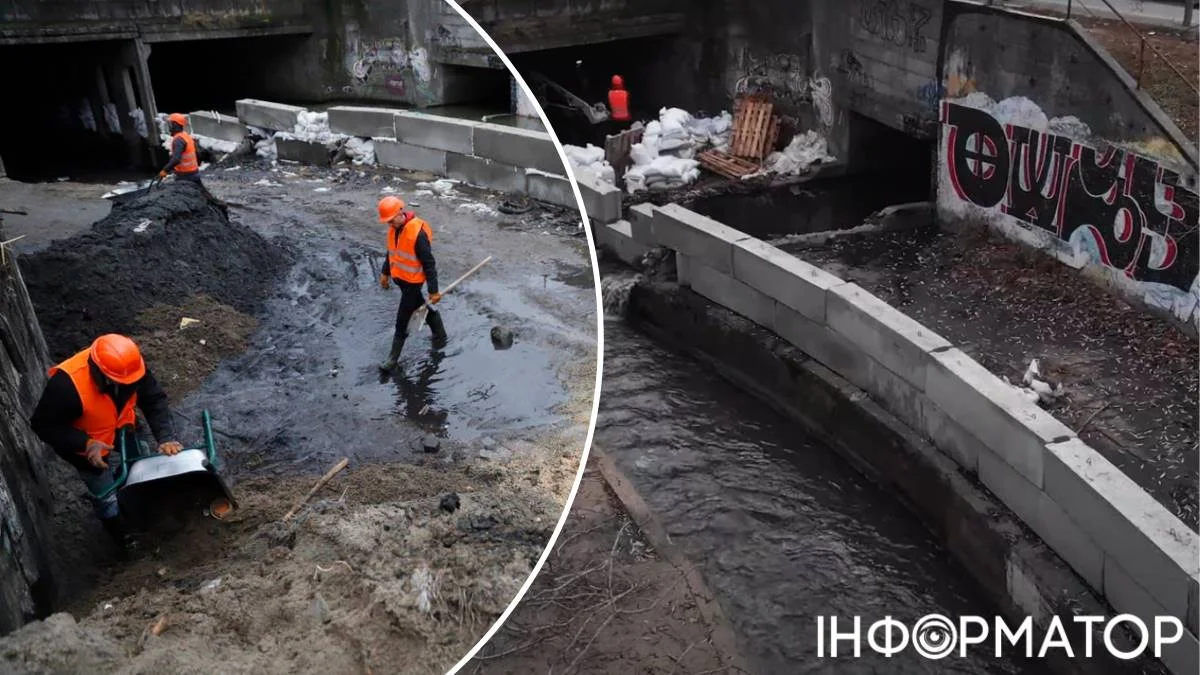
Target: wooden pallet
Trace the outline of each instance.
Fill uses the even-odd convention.
[[[733,127],[733,135],[731,145],[731,154],[737,157],[758,160],[764,159],[767,140],[773,125],[773,104],[765,100],[747,97],[738,102]]]
[[[760,168],[758,164],[715,150],[708,150],[698,155],[697,159],[703,167],[727,178],[736,179],[758,172]]]
[[[632,162],[630,154],[632,145],[642,141],[644,134],[644,128],[639,123],[632,128],[615,135],[606,136],[605,143],[605,158],[614,170],[615,178],[619,187],[623,184],[623,176]]]

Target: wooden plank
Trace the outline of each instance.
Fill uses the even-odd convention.
[[[781,118],[778,116],[773,116],[771,124],[766,139],[765,145],[763,149],[762,157],[764,158],[774,151],[780,134],[781,126]]]
[[[733,139],[731,146],[731,151],[734,156],[750,158],[757,160],[763,158],[763,150],[772,118],[773,104],[762,100],[744,100],[739,110],[739,119],[735,119]]]
[[[632,145],[642,141],[644,134],[644,127],[639,125],[615,135],[606,136],[605,143],[605,159],[613,167],[617,186],[623,186],[623,176],[632,163],[631,152]]]
[[[760,167],[750,162],[715,150],[711,150],[700,154],[696,157],[703,167],[713,172],[731,179],[737,179],[749,174],[757,172]]]

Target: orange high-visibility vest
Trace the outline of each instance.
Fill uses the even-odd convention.
[[[187,174],[194,173],[199,170],[194,139],[187,132],[181,131],[173,136],[173,139],[182,138],[186,144],[179,163],[174,168],[175,173]]]
[[[608,95],[612,121],[627,121],[631,118],[628,105],[629,97],[628,91],[621,89],[611,89]]]
[[[98,384],[93,378],[89,364],[89,349],[85,349],[50,369],[49,373],[50,377],[60,371],[65,372],[73,383],[81,401],[82,415],[73,422],[73,426],[86,434],[89,439],[98,440],[111,446],[115,443],[117,429],[134,425],[136,421],[135,409],[137,402],[136,392],[131,395],[119,412],[116,408],[115,402],[109,395],[102,393]],[[109,454],[105,450],[102,455]],[[79,454],[85,454],[82,449]]]
[[[389,228],[389,242],[388,251],[391,277],[400,281],[416,284],[424,283],[426,279],[423,267],[416,254],[416,243],[419,233],[423,231],[431,244],[433,237],[429,224],[424,220],[414,217],[407,222],[400,231],[396,227]]]

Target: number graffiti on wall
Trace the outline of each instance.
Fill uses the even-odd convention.
[[[987,209],[996,209],[1026,226],[1050,232],[1066,243],[1078,238],[1093,243],[1101,262],[1135,280],[1165,284],[1187,292],[1196,278],[1200,259],[1200,198],[1181,184],[1180,176],[1155,160],[1133,152],[1110,147],[1101,151],[1067,137],[1016,125],[1003,125],[985,110],[944,102],[940,113],[945,135],[945,155],[940,161],[946,163],[954,193],[959,200]]]
[[[865,30],[871,35],[901,47],[907,47],[918,54],[928,50],[928,41],[923,32],[924,28],[930,21],[932,14],[930,9],[910,0],[863,0],[860,6],[859,20]]]

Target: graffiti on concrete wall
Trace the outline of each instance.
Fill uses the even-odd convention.
[[[774,102],[794,109],[811,106],[819,123],[824,127],[832,126],[834,119],[834,113],[831,80],[817,72],[810,75],[806,59],[794,54],[781,53],[761,59],[747,49],[742,51],[743,75],[736,81],[734,95],[763,94],[769,96]],[[785,120],[795,123],[796,121],[784,115]]]
[[[432,73],[428,52],[423,46],[409,47],[406,39],[396,38],[363,39],[356,24],[351,23],[346,25],[346,49],[344,59],[347,71],[357,88],[378,86],[397,96],[403,96],[407,93],[414,93],[417,100],[433,100],[430,85]]]
[[[862,62],[858,56],[850,49],[843,49],[839,59],[836,63],[835,70],[843,75],[847,84],[862,87],[866,87],[870,86],[870,79]]]
[[[942,138],[940,172],[945,183],[939,189],[939,207],[959,215],[990,215],[1035,233],[1046,233],[1048,242],[1060,244],[1054,253],[1068,262],[1096,261],[1129,280],[1143,285],[1144,297],[1186,318],[1196,310],[1195,287],[1200,257],[1200,201],[1196,192],[1185,187],[1178,173],[1157,160],[1134,151],[1084,142],[1090,131],[1076,118],[1047,119],[1031,100],[1016,97],[994,104],[980,93],[958,102],[944,101],[941,110]]]
[[[929,47],[929,41],[925,34],[932,17],[932,10],[911,0],[861,0],[858,20],[865,31],[879,39],[906,48],[917,53],[925,53]]]

